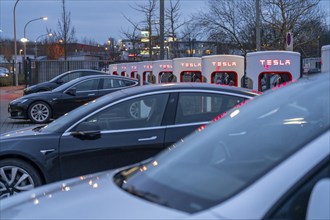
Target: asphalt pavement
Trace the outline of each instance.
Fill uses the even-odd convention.
[[[22,86],[16,86],[0,87],[0,132],[1,134],[6,132],[9,131],[25,127],[30,127],[28,126],[34,125],[28,120],[21,120],[11,119],[9,118],[8,107],[9,102],[22,96],[23,94],[23,90],[25,87],[24,85]]]

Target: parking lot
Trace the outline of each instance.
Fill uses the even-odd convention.
[[[7,131],[13,130],[18,128],[27,127],[32,125],[29,121],[23,120],[14,120],[9,118],[9,115],[7,110],[8,106],[8,103],[12,100],[13,100],[22,96],[23,92],[24,86],[10,86],[8,87],[0,87],[0,116],[1,114],[0,121],[0,133],[3,133]]]

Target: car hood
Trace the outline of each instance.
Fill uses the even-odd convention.
[[[187,218],[190,214],[186,213],[147,201],[130,194],[117,186],[113,181],[113,176],[116,171],[109,171],[96,174],[83,176],[43,186],[31,191],[25,192],[2,200],[0,208],[1,218],[6,219],[102,219],[178,219]]]
[[[44,87],[50,87],[48,86],[55,87],[56,87],[56,83],[55,82],[45,81],[47,82],[42,82],[35,85],[33,85],[27,88],[27,89],[31,89],[32,90]]]
[[[0,139],[2,140],[6,140],[18,137],[20,138],[32,136],[35,137],[40,134],[45,134],[40,132],[39,133],[39,128],[43,127],[45,125],[39,125],[37,126],[33,125],[35,126],[31,126],[24,128],[19,129],[11,131],[10,131],[0,134]]]
[[[28,94],[22,97],[23,98],[28,98],[32,99],[36,97],[39,98],[40,96],[44,96],[45,94],[50,95],[48,94],[53,94],[53,92],[51,91],[45,91],[41,93],[34,93]]]

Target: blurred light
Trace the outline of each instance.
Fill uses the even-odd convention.
[[[34,205],[38,205],[39,204],[39,200],[37,199],[36,199],[33,201]]]
[[[144,164],[141,168],[140,166],[140,170],[139,168],[140,172],[143,172],[147,170],[147,168]]]
[[[28,42],[28,39],[23,37],[23,38],[20,39],[20,41],[24,43]]]
[[[201,126],[196,130],[200,132],[201,131],[205,129],[206,127],[206,125],[203,125]]]
[[[303,120],[305,119],[303,118],[294,118],[292,119],[288,119],[284,120],[283,124],[305,124],[308,122]]]
[[[232,118],[236,116],[240,113],[240,111],[238,108],[237,110],[233,111],[230,115],[231,119]]]
[[[153,161],[152,165],[155,166],[159,165],[158,164],[158,162],[157,161]]]
[[[94,183],[93,186],[93,188],[98,188],[98,183]]]

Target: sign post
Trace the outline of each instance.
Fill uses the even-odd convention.
[[[286,35],[286,50],[289,51],[293,51],[293,36],[291,31],[288,31]]]

